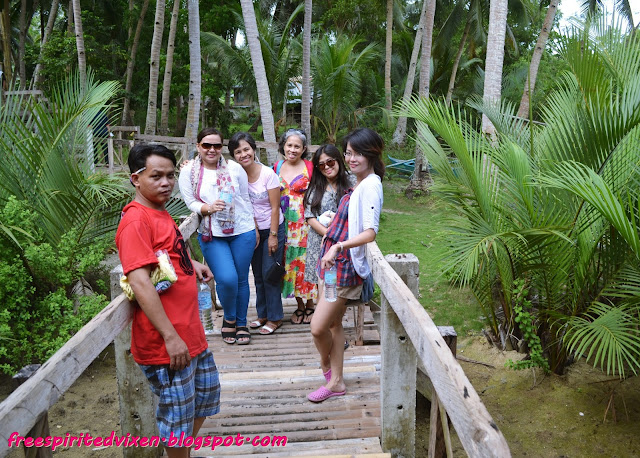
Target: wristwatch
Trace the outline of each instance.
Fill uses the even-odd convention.
[[[270,230],[270,235],[272,236],[276,236],[277,238],[277,232],[272,230]]]

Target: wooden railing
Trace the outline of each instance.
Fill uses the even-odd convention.
[[[510,456],[508,445],[433,322],[416,298],[418,277],[417,260],[413,255],[389,255],[384,257],[375,243],[368,244],[367,253],[375,281],[382,292],[381,310],[382,320],[380,332],[382,356],[381,374],[382,448],[394,456],[411,457],[415,455],[415,397],[419,362],[423,366],[437,397],[444,407],[466,452],[473,457],[487,456],[504,457]],[[0,458],[9,452],[8,440],[14,431],[24,437],[100,353],[115,339],[116,366],[120,400],[121,433],[143,437],[155,436],[154,399],[143,375],[131,357],[129,346],[132,307],[123,294],[119,294],[95,317],[73,337],[28,380],[14,391],[0,406]],[[198,227],[198,217],[193,213],[179,226],[183,236],[187,241]],[[158,450],[140,447],[123,449],[125,456],[155,456]],[[117,268],[112,276],[112,291],[117,290]]]
[[[108,131],[114,136],[109,136],[107,140],[108,156],[108,167],[109,173],[113,173],[116,168],[125,166],[123,155],[123,146],[129,149],[139,142],[143,142],[153,144],[161,144],[172,150],[179,151],[178,162],[188,159],[190,151],[195,150],[195,140],[191,140],[185,137],[176,137],[140,134],[140,126],[111,126]],[[259,152],[270,150],[277,151],[279,147],[279,143],[259,141],[256,141],[256,145]],[[311,153],[315,152],[319,145],[311,145],[307,148]],[[228,140],[224,140],[225,152],[228,152],[227,148]],[[127,137],[123,139],[123,133]]]

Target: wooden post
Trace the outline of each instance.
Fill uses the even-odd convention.
[[[150,390],[149,383],[131,354],[131,322],[114,340],[114,347],[116,362],[116,370],[119,398],[121,434],[125,436],[128,432],[133,436],[147,437],[158,436],[159,434],[155,418],[155,412],[158,400]],[[160,448],[146,447],[124,447],[122,451],[125,458],[142,457],[147,458],[160,456]],[[112,299],[118,296],[122,291],[119,284],[119,280],[122,275],[122,266],[118,265],[111,272],[111,295]]]
[[[415,422],[416,382],[417,360],[416,351],[403,326],[383,293],[381,303],[382,326],[381,333],[381,389],[382,449],[395,457],[415,457]],[[419,260],[412,254],[402,254],[398,255],[386,255],[385,259],[404,281],[415,296],[418,292]]]
[[[39,438],[44,438],[51,436],[49,428],[48,413],[44,412],[39,418],[35,424],[26,435],[26,437]],[[24,456],[27,458],[51,458],[53,455],[51,447],[34,447],[28,448],[23,445]],[[18,386],[27,381],[41,366],[40,364],[32,364],[22,368],[20,371],[13,376],[14,383]]]
[[[451,457],[451,443],[446,412],[440,401],[434,388],[431,386],[432,394],[431,392],[430,433],[428,458],[434,458]],[[457,338],[457,334],[452,326],[438,326],[441,335],[454,356],[456,355]]]
[[[114,150],[113,133],[112,133],[110,128],[109,127],[107,140],[108,158],[108,170],[109,174],[113,174],[114,170]]]

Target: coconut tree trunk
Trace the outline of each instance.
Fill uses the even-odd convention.
[[[149,4],[149,0],[144,0],[138,20],[130,51],[130,57],[127,64],[125,83],[125,96],[123,105],[122,120],[122,125],[131,125],[132,123],[130,116],[130,96],[132,88],[133,73],[135,64],[136,56],[144,20]],[[133,1],[132,0],[129,7],[133,7]]]
[[[150,59],[150,68],[149,85],[147,111],[145,126],[145,134],[152,135],[156,134],[157,116],[157,95],[160,60],[160,56],[164,26],[165,0],[157,0],[156,5],[156,10],[154,24],[154,31],[152,41]]]
[[[186,124],[185,137],[195,145],[199,126],[199,117],[201,101],[201,58],[200,35],[199,0],[188,0],[188,25],[190,68],[189,97],[187,119]]]
[[[411,57],[406,84],[403,96],[403,105],[409,102],[411,98],[415,75],[418,57],[422,42],[422,38],[426,17],[426,9],[428,4],[428,0],[423,0],[423,4],[422,8]],[[392,138],[392,144],[396,145],[400,145],[404,143],[406,134],[407,119],[406,116],[399,117],[397,125]]]
[[[11,54],[11,36],[10,13],[10,4],[9,0],[4,0],[1,20],[2,30],[3,54],[3,63],[4,89],[6,90],[10,87],[12,79]]]
[[[533,53],[528,74],[518,112],[518,117],[528,117],[530,101],[530,96],[533,92],[535,87],[539,67],[542,57],[554,20],[558,8],[559,0],[551,0],[547,12],[544,22]]]
[[[168,131],[169,105],[170,99],[170,89],[171,83],[176,31],[181,0],[174,0],[169,33],[164,77],[163,82],[163,86],[161,108],[161,115],[160,130],[161,134],[166,135]]]
[[[34,71],[33,78],[34,85],[37,87],[41,82],[41,69],[44,49],[47,42],[52,32],[56,17],[58,12],[59,0],[53,0],[52,2],[50,11],[46,27],[42,36],[40,47],[40,53],[39,58]]]
[[[387,110],[392,110],[391,78],[392,43],[393,21],[393,7],[394,5],[393,0],[387,0],[386,30],[385,47],[385,72],[384,76],[385,92],[385,105]]]
[[[26,0],[21,0],[20,14],[19,19],[19,39],[18,58],[19,66],[20,88],[24,90],[26,87],[26,79],[25,56],[25,48],[27,28],[26,23],[27,8],[27,4]]]
[[[263,136],[265,141],[272,142],[276,141],[272,108],[269,87],[260,44],[258,37],[258,29],[252,0],[240,0],[245,26],[247,38],[247,42],[249,46],[253,69],[257,87],[258,99],[263,128]],[[267,149],[267,156],[269,165],[273,164],[277,158],[277,150]]]
[[[425,98],[429,98],[431,51],[433,39],[433,29],[436,5],[436,0],[428,0],[428,3],[425,16],[425,20],[422,43],[421,62],[421,66],[419,84],[419,95]],[[416,143],[415,152],[415,161],[414,172],[410,179],[409,189],[421,189],[423,185],[423,177],[422,175],[424,163],[424,154],[420,148]]]
[[[446,104],[448,105],[451,103],[452,95],[455,85],[455,81],[458,69],[462,54],[464,50],[471,26],[471,22],[469,17],[468,17],[459,46],[454,62],[450,79],[447,93],[446,98]]]
[[[312,16],[312,0],[305,0],[304,22],[303,35],[303,58],[302,81],[301,122],[303,131],[307,134],[309,145],[311,142],[311,127],[310,116],[311,94],[311,73],[310,69],[311,53],[311,38]]]
[[[490,5],[488,37],[487,40],[487,52],[485,64],[484,91],[483,97],[485,104],[496,106],[500,104],[505,41],[507,12],[507,0],[491,0]],[[482,131],[491,137],[495,137],[495,126],[492,124],[487,116],[483,113],[482,120]]]
[[[76,42],[78,57],[78,68],[81,87],[85,88],[86,82],[86,57],[82,24],[81,9],[80,0],[72,0],[74,23],[74,27]]]

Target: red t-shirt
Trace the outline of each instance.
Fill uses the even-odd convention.
[[[155,210],[136,202],[132,202],[124,208],[116,235],[116,243],[125,275],[144,266],[157,264],[157,258],[155,254],[158,250],[166,250],[177,274],[177,281],[168,289],[160,294],[160,298],[167,315],[177,332],[189,349],[189,354],[193,357],[205,350],[208,346],[199,317],[196,278],[193,266],[183,238],[176,224],[166,210]],[[139,306],[135,304],[132,328],[131,351],[135,361],[145,365],[169,364],[170,360],[162,337]]]

